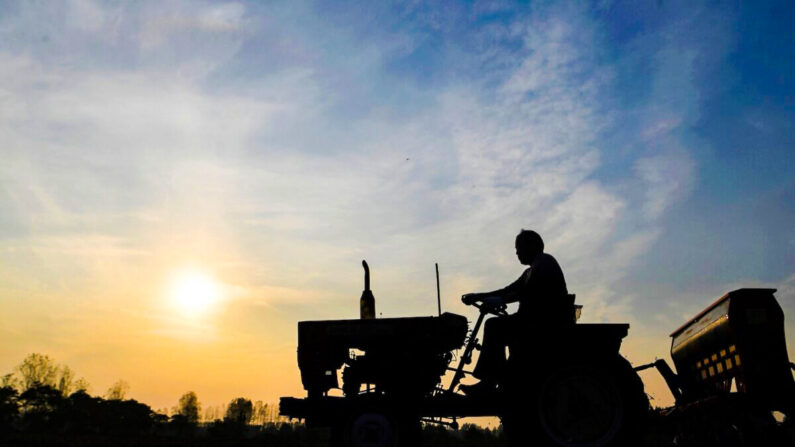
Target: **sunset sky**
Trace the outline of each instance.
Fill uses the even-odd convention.
[[[370,263],[378,314],[387,317],[436,314],[434,262],[440,263],[442,309],[475,317],[476,313],[459,302],[462,293],[497,289],[516,279],[523,269],[514,256],[514,237],[521,228],[537,229],[560,264],[588,322],[628,322],[632,326],[621,352],[636,365],[668,356],[670,332],[727,291],[742,287],[773,287],[785,312],[790,357],[795,359],[795,3],[790,2],[597,1],[593,2],[300,2],[79,2],[0,1],[0,375],[9,372],[30,352],[46,353],[88,380],[98,395],[120,378],[130,383],[129,396],[157,408],[173,407],[182,393],[193,389],[204,406],[222,404],[241,396],[273,403],[283,395],[303,395],[295,356],[298,320],[357,318],[364,258]],[[661,381],[653,372],[643,374],[656,405],[672,402]]]

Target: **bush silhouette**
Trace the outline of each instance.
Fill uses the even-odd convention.
[[[17,390],[10,386],[0,387],[0,431],[10,430],[17,418],[19,412],[18,395]]]

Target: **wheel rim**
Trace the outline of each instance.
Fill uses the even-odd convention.
[[[384,415],[379,413],[364,413],[354,419],[351,426],[351,446],[356,447],[390,447],[394,445],[394,428],[390,419]]]
[[[624,414],[623,404],[617,387],[611,379],[585,371],[574,371],[549,378],[542,388],[538,403],[540,420],[545,432],[558,444],[566,446],[593,447],[603,446],[612,441],[620,427]]]

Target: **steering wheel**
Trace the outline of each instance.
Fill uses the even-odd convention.
[[[507,316],[507,306],[504,302],[498,305],[491,306],[482,301],[480,302],[473,302],[471,305],[479,309],[481,313],[490,313],[497,316]]]

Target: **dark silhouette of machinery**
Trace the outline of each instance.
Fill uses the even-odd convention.
[[[665,379],[676,401],[676,406],[666,413],[675,433],[677,446],[723,445],[795,445],[791,423],[795,413],[795,382],[791,371],[795,366],[788,359],[784,329],[784,313],[774,297],[775,289],[742,288],[727,293],[672,333],[671,355],[677,374],[661,359],[647,365],[637,366],[636,371],[655,366]],[[780,427],[773,418],[772,411],[777,411],[788,417],[787,427]]]
[[[456,426],[458,417],[499,416],[511,445],[539,445],[591,447],[640,445],[648,425],[658,419],[650,418],[650,405],[637,371],[655,366],[662,373],[678,404],[664,415],[674,428],[677,445],[745,445],[750,432],[770,430],[770,410],[778,410],[792,418],[795,390],[783,334],[783,314],[770,289],[742,289],[729,293],[672,334],[673,340],[671,352],[678,375],[662,360],[634,368],[618,353],[622,340],[628,334],[629,324],[577,324],[556,329],[540,328],[530,337],[511,344],[507,372],[494,395],[469,397],[456,392],[478,343],[478,333],[487,314],[505,314],[505,307],[490,308],[484,303],[474,305],[481,311],[470,333],[464,316],[447,313],[434,317],[391,318],[300,322],[298,326],[298,363],[307,398],[282,397],[280,404],[281,415],[304,419],[309,426],[331,426],[333,444],[349,447],[419,445],[421,421]],[[736,433],[699,437],[697,433],[710,425],[709,412],[734,416]],[[573,321],[581,311],[570,294]],[[454,372],[448,385],[441,386],[446,372]],[[771,434],[769,446],[784,440]],[[456,367],[451,367],[456,352],[462,348]],[[726,424],[720,421],[713,423],[718,431]],[[328,393],[333,389],[342,389],[334,396]],[[369,293],[369,270],[365,288]]]
[[[391,397],[421,397],[429,394],[437,387],[452,358],[451,352],[462,345],[467,331],[467,320],[462,316],[446,313],[438,317],[388,318],[361,320],[312,321],[300,322],[298,328],[298,361],[304,387],[310,398],[323,396],[332,388],[342,388],[346,396],[358,395],[362,387],[369,385],[380,394]],[[344,366],[341,387],[338,382],[337,371]],[[359,355],[351,354],[352,350],[359,351]]]

